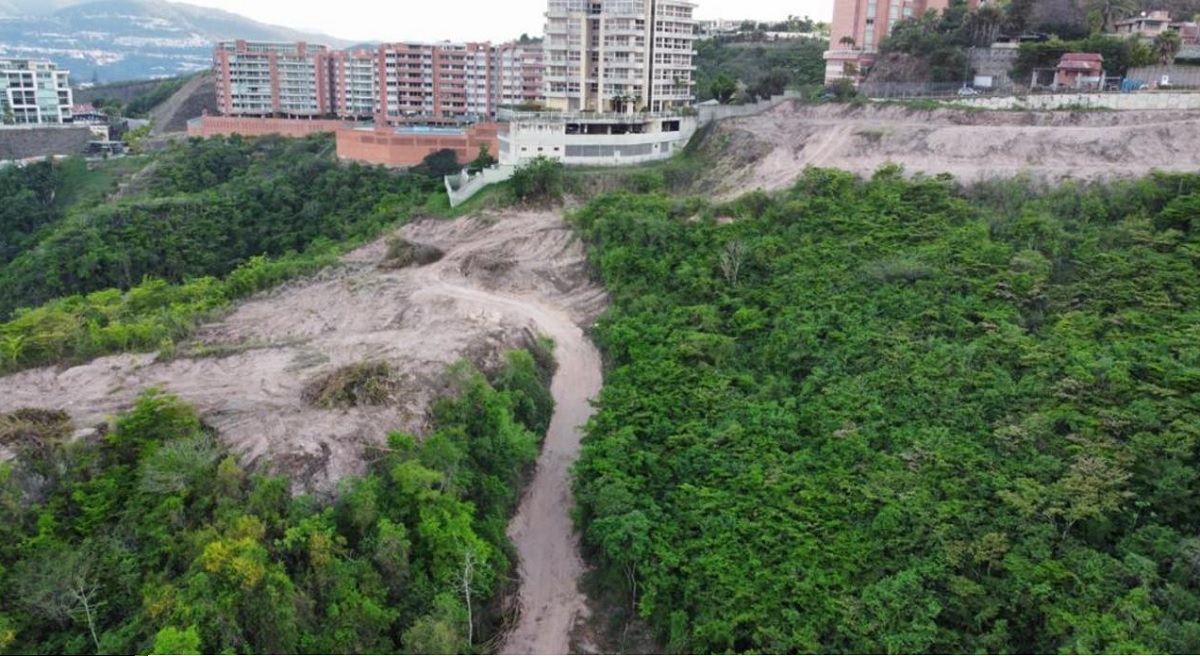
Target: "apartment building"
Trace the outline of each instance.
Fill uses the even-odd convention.
[[[861,71],[872,64],[880,46],[896,22],[903,19],[918,16],[931,9],[944,10],[949,4],[949,0],[834,0],[834,7],[829,50],[824,53],[826,65],[825,80],[827,84],[842,79],[857,80]],[[971,8],[979,7],[979,0],[969,0]]]
[[[378,51],[379,106],[379,120],[396,123],[419,119],[437,123],[483,121],[494,115],[492,74],[492,47],[486,43],[441,43],[398,43],[381,45]]]
[[[218,107],[225,115],[308,117],[331,114],[329,83],[331,50],[326,46],[308,44],[304,42],[289,43],[250,42],[238,40],[218,43],[214,51],[214,65]]]
[[[73,100],[68,71],[60,71],[55,64],[47,60],[23,59],[0,59],[0,123],[8,125],[61,124],[70,122]]]
[[[694,100],[694,43],[697,37],[697,21],[692,17],[696,4],[685,0],[548,0],[544,47],[544,81],[548,107],[559,110],[631,113],[644,109],[657,112],[688,105]]]
[[[302,43],[265,43],[238,41],[219,43],[214,51],[218,107],[226,116],[336,117],[349,120],[373,120],[383,123],[429,122],[434,123],[466,123],[487,120],[495,114],[492,47],[486,43],[387,43],[372,49],[332,51],[326,46]]]
[[[509,107],[532,104],[545,104],[545,97],[543,83],[544,49],[541,40],[531,40],[523,42],[510,42],[495,46],[493,54],[495,70],[494,76],[496,97],[494,103],[496,107]]]
[[[379,77],[378,71],[380,58],[377,50],[365,49],[335,51],[330,57],[333,113],[340,118],[350,120],[374,120],[379,111],[380,105],[378,99]]]

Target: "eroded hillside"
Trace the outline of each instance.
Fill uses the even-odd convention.
[[[507,213],[452,221],[425,220],[408,225],[400,231],[407,241],[435,246],[447,254],[439,262],[422,267],[381,270],[388,244],[383,239],[347,255],[338,266],[247,301],[220,321],[204,327],[195,339],[179,345],[177,358],[166,358],[154,353],[111,356],[65,369],[46,367],[0,378],[0,413],[23,407],[62,408],[78,426],[95,426],[114,413],[129,408],[141,390],[157,386],[193,405],[247,461],[262,459],[310,486],[327,487],[346,474],[361,472],[361,447],[381,441],[389,430],[423,431],[430,403],[441,394],[447,365],[464,357],[485,368],[496,363],[505,350],[528,344],[550,326],[584,324],[604,310],[605,292],[588,278],[583,246],[557,215],[546,213]],[[393,404],[325,410],[304,401],[304,389],[313,381],[344,366],[365,361],[389,362],[402,377]]]
[[[928,110],[900,106],[804,105],[785,103],[760,115],[717,123],[699,150],[719,195],[730,196],[759,187],[770,190],[787,187],[808,166],[839,168],[865,175],[888,163],[900,164],[910,173],[936,174],[947,173],[964,182],[1023,174],[1046,181],[1141,176],[1154,170],[1181,171],[1200,169],[1200,153],[1190,146],[1200,139],[1200,113],[1172,111],[1143,112],[1071,111],[1044,112]]]

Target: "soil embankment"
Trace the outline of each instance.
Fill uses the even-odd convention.
[[[715,184],[719,195],[727,197],[760,187],[769,190],[788,187],[808,166],[838,168],[867,176],[888,162],[902,165],[908,173],[932,175],[946,173],[963,182],[1020,175],[1051,182],[1067,179],[1090,180],[1140,176],[1156,170],[1179,171],[1200,169],[1200,152],[1190,146],[1200,140],[1200,112],[1165,111],[967,111],[956,109],[917,109],[896,105],[807,105],[784,103],[760,115],[723,121],[715,127],[700,150],[712,161],[705,179]]]

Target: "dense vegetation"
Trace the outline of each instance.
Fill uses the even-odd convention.
[[[466,653],[489,638],[497,620],[496,594],[507,577],[513,555],[504,533],[523,471],[531,464],[553,407],[548,393],[549,361],[517,350],[490,383],[464,364],[454,370],[454,396],[436,404],[431,434],[418,445],[410,436],[393,435],[386,446],[366,455],[371,466],[365,476],[343,480],[336,500],[292,494],[288,480],[245,471],[189,408],[173,397],[149,391],[102,436],[72,443],[70,421],[60,412],[24,410],[0,416],[0,441],[19,452],[17,461],[0,466],[0,651],[11,653],[391,653]]]
[[[82,159],[75,158],[57,162],[48,160],[21,167],[0,167],[0,266],[5,265],[22,252],[36,245],[43,236],[43,232],[53,228],[63,217],[67,209],[78,203],[91,203],[101,199],[113,181],[111,170],[121,165],[116,162],[99,170],[90,170]]]
[[[828,40],[812,38],[800,38],[761,43],[725,43],[714,38],[697,41],[696,74],[698,100],[716,99],[727,102],[735,98],[739,84],[744,85],[747,92],[755,97],[777,95],[789,86],[821,85],[824,80],[824,66],[823,54],[828,46]]]
[[[55,298],[113,288],[128,289],[149,276],[179,282],[194,276],[224,276],[257,255],[279,256],[289,252],[302,252],[314,244],[372,235],[410,207],[424,203],[432,187],[426,177],[399,175],[379,167],[340,164],[332,155],[332,140],[325,135],[304,139],[265,138],[247,140],[236,137],[193,140],[162,156],[150,171],[149,193],[73,211],[0,269],[0,317],[19,307],[34,307]]]
[[[597,413],[590,425],[574,481],[586,546],[607,578],[674,652],[1029,653],[1078,652],[1195,652],[1200,649],[1200,500],[1195,496],[1200,435],[1200,175],[1157,175],[1143,181],[1042,190],[1020,180],[959,189],[947,178],[907,180],[893,167],[864,182],[841,172],[811,169],[778,198],[755,192],[723,207],[698,210],[663,196],[617,193],[595,200],[575,215],[614,303],[595,331],[609,366]]]
[[[336,163],[328,136],[298,140],[278,138],[191,140],[158,157],[138,178],[143,191],[103,203],[112,175],[88,170],[82,161],[40,164],[0,172],[0,190],[10,202],[0,208],[0,227],[5,247],[0,255],[0,316],[12,318],[0,326],[0,371],[127,350],[165,348],[230,301],[333,262],[340,243],[372,237],[427,203],[439,187],[431,176],[399,174],[379,168]]]
[[[1135,5],[1127,0],[1089,0],[1083,3],[1071,3],[1058,0],[1020,0],[1001,5],[986,4],[970,12],[965,0],[952,0],[946,10],[928,12],[898,22],[881,45],[882,57],[871,72],[871,83],[901,82],[970,83],[973,75],[963,48],[975,47],[986,48],[1002,36],[1015,40],[1025,36],[1029,39],[1020,44],[1020,54],[1009,75],[1020,85],[1028,85],[1034,68],[1053,69],[1066,51],[1103,54],[1105,73],[1111,77],[1124,76],[1129,67],[1171,62],[1179,50],[1179,44],[1164,37],[1151,44],[1141,42],[1135,37],[1119,37],[1113,33],[1115,20],[1135,14]]]

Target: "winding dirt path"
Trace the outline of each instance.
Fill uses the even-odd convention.
[[[521,557],[520,622],[509,638],[502,653],[541,654],[568,654],[569,636],[576,620],[585,610],[585,598],[577,587],[584,568],[579,553],[578,537],[573,528],[570,513],[573,502],[569,487],[569,471],[579,452],[580,427],[594,411],[589,401],[598,394],[601,386],[601,367],[599,355],[594,346],[580,334],[556,336],[558,369],[551,386],[556,406],[539,461],[536,476],[507,532]]]
[[[579,452],[579,428],[593,412],[589,402],[601,389],[601,357],[580,328],[604,311],[608,296],[590,277],[583,245],[558,214],[515,212],[449,221],[425,220],[406,225],[400,233],[413,242],[436,245],[447,253],[440,262],[423,267],[381,272],[377,266],[388,248],[384,239],[345,255],[341,265],[248,300],[179,348],[185,353],[199,346],[230,351],[226,354],[156,360],[155,353],[114,355],[70,368],[43,367],[0,378],[0,413],[26,406],[65,409],[79,426],[94,426],[130,406],[140,391],[154,385],[189,401],[245,460],[265,457],[315,488],[331,488],[342,476],[360,471],[362,446],[379,442],[391,429],[421,434],[424,416],[448,363],[464,358],[486,362],[539,332],[555,340],[558,368],[551,386],[556,405],[534,478],[508,530],[520,557],[520,621],[504,648],[514,653],[567,653],[572,626],[586,607],[577,581],[584,570],[570,516],[569,469]],[[315,409],[301,399],[306,383],[338,367],[370,359],[386,360],[411,377],[402,408]],[[11,456],[0,444],[0,462]]]
[[[507,532],[520,556],[519,621],[501,651],[507,654],[568,654],[570,633],[578,617],[585,612],[585,597],[577,586],[584,569],[579,550],[578,538],[569,514],[573,504],[569,484],[570,467],[579,455],[580,429],[594,411],[589,401],[600,392],[602,382],[600,354],[568,314],[525,295],[498,293],[482,290],[447,266],[431,266],[420,270],[421,290],[414,296],[447,296],[479,309],[518,316],[533,322],[541,332],[555,340],[557,369],[550,388],[556,404],[533,479]]]

